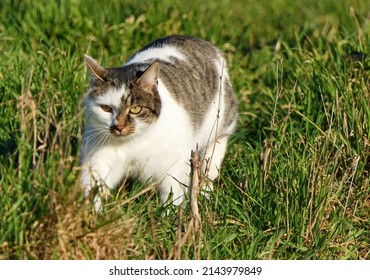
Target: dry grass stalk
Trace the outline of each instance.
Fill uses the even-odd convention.
[[[191,184],[190,201],[192,220],[195,231],[201,230],[200,228],[201,222],[201,218],[199,213],[198,204],[198,197],[200,189],[200,183],[202,179],[200,169],[201,171],[201,165],[199,161],[198,148],[194,151],[192,151],[191,158],[192,180]]]
[[[182,237],[181,233],[183,225],[182,224],[182,216],[183,211],[181,207],[179,209],[179,227],[177,233],[177,239],[176,243],[172,249],[169,258],[181,259],[181,249],[183,246],[189,239],[191,236],[196,248],[196,254],[195,258],[200,260],[200,252],[203,235],[201,224],[201,217],[199,213],[198,202],[198,197],[201,185],[203,178],[201,171],[201,163],[199,160],[198,146],[195,151],[192,151],[191,156],[191,170],[192,178],[190,188],[190,198],[191,218],[189,222],[188,227],[184,235]],[[199,243],[195,244],[195,239],[197,233],[198,235],[198,242]]]

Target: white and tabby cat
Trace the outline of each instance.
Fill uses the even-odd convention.
[[[217,178],[225,152],[229,135],[233,132],[237,121],[237,102],[231,85],[224,58],[221,52],[211,44],[203,40],[186,36],[175,35],[160,39],[148,45],[132,56],[124,66],[116,68],[103,68],[92,57],[85,56],[91,79],[90,86],[85,99],[86,125],[81,153],[82,168],[81,182],[87,196],[94,187],[113,189],[129,176],[133,176],[147,182],[157,182],[161,200],[164,203],[172,192],[172,201],[176,206],[182,202],[189,184],[190,166],[189,162],[191,153],[197,146],[206,160],[203,169],[210,180]],[[101,208],[99,196],[95,200],[95,209]]]

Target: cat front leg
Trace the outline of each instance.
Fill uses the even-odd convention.
[[[111,174],[115,173],[110,166],[101,162],[96,164],[89,163],[85,163],[82,167],[81,176],[80,178],[81,186],[84,190],[85,198],[92,198],[95,211],[98,213],[102,210],[102,199],[106,198],[110,194],[110,190],[111,190],[121,181]]]
[[[187,185],[189,181],[189,177],[186,172],[187,171],[180,172],[176,170],[178,172],[170,171],[168,173],[161,182],[158,187],[160,195],[160,199],[162,203],[169,202],[176,206],[180,205],[185,199],[186,194],[188,187]],[[168,199],[171,198],[171,201]]]
[[[91,198],[93,201],[94,208],[97,213],[101,211],[102,207],[102,197],[104,193],[103,189],[107,189],[104,185],[104,183],[96,170],[93,170],[89,164],[84,164],[86,165],[83,165],[81,173],[80,182],[82,188],[86,199]]]

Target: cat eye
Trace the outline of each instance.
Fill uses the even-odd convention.
[[[135,114],[139,114],[141,112],[142,108],[143,107],[136,105],[138,106],[134,106],[130,108],[130,113]]]
[[[107,105],[100,105],[101,109],[106,112],[111,113],[113,111],[112,107],[111,107]]]

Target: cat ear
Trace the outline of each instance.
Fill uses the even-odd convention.
[[[160,66],[159,62],[155,62],[149,66],[144,72],[137,82],[141,87],[150,89],[151,90],[157,89],[157,88],[159,73]]]
[[[102,82],[106,82],[105,77],[104,79],[104,74],[106,71],[106,69],[100,65],[99,64],[96,60],[91,57],[87,55],[85,55],[85,61],[90,73],[90,77],[95,80],[98,80]]]

